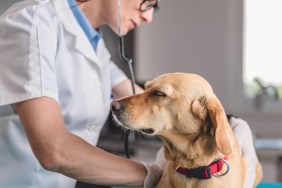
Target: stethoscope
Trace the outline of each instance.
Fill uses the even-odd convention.
[[[124,38],[123,36],[119,36],[119,44],[118,42],[119,50],[119,54],[122,61],[128,65],[129,73],[130,73],[130,77],[132,88],[132,93],[133,95],[136,94],[135,87],[135,78],[133,69],[132,64],[133,60],[125,55],[124,46]],[[127,131],[126,133],[125,131],[125,137],[124,146],[125,154],[128,159],[130,158],[129,153],[129,136],[131,132]]]
[[[124,38],[122,34],[121,27],[121,22],[120,5],[120,0],[117,0],[117,4],[118,22],[118,31],[119,35],[118,48],[119,54],[122,61],[127,64],[129,70],[131,83],[132,87],[132,93],[133,95],[136,94],[135,87],[135,77],[132,65],[133,61],[132,58],[127,57],[129,56],[126,56],[124,48]],[[130,132],[126,132],[125,135],[124,148],[126,157],[129,159],[130,158],[129,153],[129,138]]]

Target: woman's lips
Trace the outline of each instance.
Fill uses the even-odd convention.
[[[138,27],[139,23],[138,25],[136,22],[133,22],[134,26],[134,28]]]
[[[131,29],[133,29],[137,27],[138,27],[139,24],[135,23],[137,22],[131,21],[132,24]]]

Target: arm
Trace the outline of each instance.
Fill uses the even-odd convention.
[[[138,186],[142,185],[146,175],[146,171],[143,165],[111,154],[89,144],[79,137],[72,134],[64,128],[64,123],[58,103],[53,99],[45,97],[40,97],[42,98],[32,99],[16,104],[16,107],[31,147],[40,164],[47,170],[58,172],[70,177],[84,182],[91,183],[113,185],[121,185]]]
[[[132,95],[132,90],[131,81],[128,79],[127,79],[116,85],[113,89],[114,98],[116,99],[121,98],[123,97]],[[136,84],[135,86],[136,94],[141,93],[144,91],[141,87]]]
[[[244,157],[247,162],[247,168],[248,166],[247,173],[247,180],[245,183],[244,187],[253,187],[257,174],[256,175],[256,170],[258,162],[258,160],[254,146],[253,140],[253,136],[250,128],[247,122],[239,118],[233,117],[232,117],[230,121],[230,125],[240,145],[243,157]]]

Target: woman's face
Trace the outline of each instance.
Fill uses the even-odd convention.
[[[140,11],[140,4],[144,1],[142,0],[120,0],[120,7],[121,27],[121,33],[122,35],[126,35],[129,31],[139,26],[142,22],[146,23],[150,23],[152,21],[154,9],[153,8],[149,10],[144,12]],[[117,5],[118,0],[104,0],[102,1],[107,2],[105,6],[108,6],[109,10],[108,14],[103,16],[106,18],[106,24],[117,34],[119,34],[118,19],[118,13],[117,11],[118,7],[118,3]],[[108,2],[111,1],[111,3]]]

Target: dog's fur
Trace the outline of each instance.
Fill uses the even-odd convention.
[[[246,180],[247,172],[247,164],[241,153],[240,147],[227,120],[225,112],[219,100],[213,92],[212,88],[206,80],[198,75],[185,73],[170,73],[158,77],[145,85],[145,92],[140,94],[118,100],[112,103],[112,110],[115,120],[124,127],[142,132],[149,135],[158,135],[164,141],[164,150],[167,163],[158,187],[161,188],[242,188]],[[201,166],[206,166],[216,159],[222,158],[228,155],[228,162],[230,166],[230,170],[227,175],[220,177],[213,177],[208,180],[201,180],[194,178],[187,178],[175,171],[176,167],[195,168]],[[260,164],[258,162],[256,184],[262,179],[262,172]],[[225,164],[222,172],[225,172],[227,168]]]

